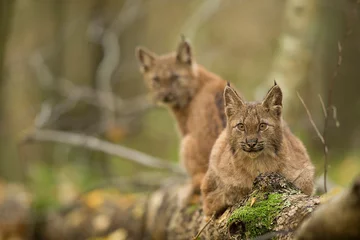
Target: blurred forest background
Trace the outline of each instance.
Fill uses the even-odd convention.
[[[166,109],[155,106],[147,93],[134,54],[135,46],[142,45],[159,54],[174,51],[183,33],[192,44],[197,62],[234,84],[248,100],[260,100],[275,79],[282,88],[285,96],[284,105],[285,118],[291,128],[304,142],[317,166],[317,176],[323,175],[323,146],[310,122],[305,110],[295,93],[302,95],[321,133],[324,125],[324,114],[318,94],[322,96],[326,105],[331,94],[331,105],[336,107],[337,119],[333,119],[333,107],[329,106],[329,118],[326,138],[329,149],[329,172],[331,180],[340,185],[346,185],[360,170],[360,6],[360,0],[208,0],[177,1],[161,0],[1,0],[0,7],[0,177],[3,181],[19,182],[24,181],[33,194],[36,207],[45,208],[69,202],[80,192],[99,184],[108,183],[115,179],[134,179],[148,183],[161,181],[161,177],[172,173],[141,165],[128,160],[68,144],[34,141],[25,144],[23,139],[40,129],[47,129],[92,136],[142,152],[148,155],[174,162],[178,161],[179,140],[174,120]],[[337,67],[340,58],[342,63]]]

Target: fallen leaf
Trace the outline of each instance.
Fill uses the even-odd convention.
[[[251,200],[250,206],[251,208],[256,201],[256,197],[253,197]]]

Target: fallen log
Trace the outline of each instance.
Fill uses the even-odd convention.
[[[271,231],[289,232],[279,237],[283,239],[290,239],[293,235],[294,230],[302,221],[307,216],[320,204],[319,197],[313,197],[302,194],[294,185],[279,175],[273,174],[261,174],[255,179],[252,191],[247,197],[238,204],[226,210],[221,216],[209,220],[204,217],[201,205],[182,206],[181,203],[187,188],[186,184],[170,184],[147,196],[139,195],[129,200],[128,196],[120,195],[116,197],[104,197],[95,204],[85,200],[74,205],[69,211],[54,213],[48,216],[45,222],[39,229],[43,239],[92,239],[96,237],[107,236],[106,239],[112,239],[111,236],[117,236],[113,239],[169,239],[173,240],[182,239],[243,239],[252,238]]]
[[[285,239],[289,238],[293,235],[293,231],[305,217],[315,209],[320,202],[318,197],[312,197],[302,194],[296,187],[281,176],[273,173],[271,174],[261,174],[255,179],[252,191],[246,198],[237,205],[228,209],[220,216],[209,223],[203,231],[199,234],[198,239],[244,239],[256,237],[270,231],[289,231],[289,234],[281,237]],[[149,215],[147,218],[147,233],[152,236],[155,232],[158,239],[193,239],[207,222],[204,216],[200,205],[183,208],[179,207],[178,200],[181,196],[180,191],[175,191],[169,189],[166,191],[161,191],[150,197],[148,208]],[[161,202],[161,204],[154,204],[157,202]]]
[[[47,212],[45,217],[41,219],[31,211],[31,196],[21,185],[0,183],[0,239],[15,239],[58,240],[62,239],[117,240],[127,239],[131,240],[144,239],[240,239],[273,239],[274,236],[280,239],[311,240],[320,239],[360,239],[360,175],[349,188],[319,206],[320,198],[303,195],[293,184],[277,174],[262,174],[255,179],[252,191],[249,195],[235,206],[228,209],[220,216],[209,220],[204,217],[200,204],[182,207],[181,202],[187,190],[187,184],[171,183],[150,194],[132,194],[119,192],[118,189],[94,190],[84,195],[77,201],[66,207],[54,212]]]

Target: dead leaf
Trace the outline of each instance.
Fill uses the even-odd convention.
[[[251,208],[256,201],[256,197],[253,197],[251,200],[250,206]]]

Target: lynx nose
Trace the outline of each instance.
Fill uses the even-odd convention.
[[[254,148],[258,142],[258,139],[256,138],[252,138],[254,139],[246,139],[246,144],[249,146],[247,147]]]

